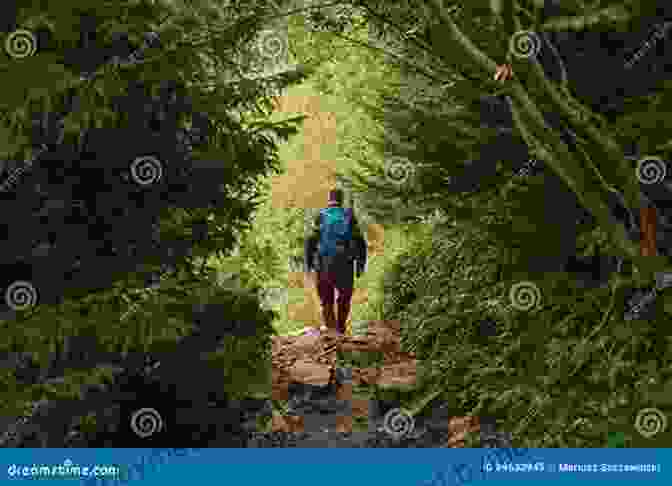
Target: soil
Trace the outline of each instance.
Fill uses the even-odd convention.
[[[385,415],[395,406],[373,399],[365,399],[353,397],[353,390],[410,390],[416,385],[418,362],[413,354],[400,350],[400,322],[369,321],[353,336],[339,336],[332,332],[308,327],[303,335],[295,337],[278,337],[274,338],[272,360],[273,382],[272,399],[286,404],[286,413],[273,413],[271,434],[254,434],[249,447],[464,447],[467,433],[480,433],[479,417],[454,417],[436,408],[424,419],[401,415],[401,429],[389,431],[385,424]],[[365,366],[339,366],[339,357],[349,356],[359,361],[368,354],[380,357],[377,364]],[[365,422],[365,431],[354,426],[355,422]]]

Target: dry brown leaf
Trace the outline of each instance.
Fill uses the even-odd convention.
[[[318,386],[324,386],[329,383],[331,376],[331,370],[330,366],[312,362],[308,360],[301,360],[296,362],[290,370],[290,375],[293,382],[313,385]]]
[[[271,429],[274,432],[286,432],[284,433],[290,432],[290,427],[289,423],[285,419],[285,417],[280,415],[275,414],[272,416]]]
[[[369,417],[369,412],[370,400],[366,399],[353,399],[351,403],[352,403],[352,413],[353,417]]]
[[[353,428],[353,417],[350,415],[338,415],[336,418],[336,432],[345,433],[351,433]]]

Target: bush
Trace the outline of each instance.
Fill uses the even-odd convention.
[[[531,282],[539,289],[542,299],[537,307],[527,312],[514,309],[508,293],[516,280],[500,278],[504,254],[496,244],[481,233],[468,227],[436,224],[426,228],[385,274],[385,318],[401,320],[403,345],[424,360],[419,383],[431,393],[439,390],[452,409],[467,415],[496,417],[499,421],[498,427],[512,434],[516,442],[527,447],[604,447],[608,432],[621,431],[633,447],[644,438],[632,427],[638,410],[654,407],[669,414],[671,401],[664,394],[672,384],[670,373],[670,338],[665,334],[666,318],[661,307],[652,321],[623,321],[623,302],[629,282],[614,277],[608,286],[590,290],[580,289],[562,274],[542,276]],[[641,446],[661,444],[670,439],[661,434]],[[495,324],[488,333],[483,332],[485,319]]]
[[[53,408],[30,424],[43,428],[49,436],[50,446],[59,446],[81,417],[89,417],[92,425],[85,440],[99,445],[103,435],[116,446],[124,445],[143,446],[151,444],[175,445],[185,434],[174,412],[178,409],[186,410],[192,425],[208,420],[192,410],[210,411],[216,416],[219,409],[234,399],[267,395],[270,388],[270,358],[273,312],[261,309],[257,288],[252,290],[218,288],[182,302],[165,305],[165,314],[181,324],[184,337],[156,339],[149,344],[146,338],[117,361],[122,368],[111,375],[92,365],[83,373],[71,370],[55,383],[20,384],[8,376],[3,380],[7,393],[11,392],[16,410],[6,411],[9,417],[29,401],[46,400]],[[133,414],[142,408],[155,408],[166,422],[168,433],[145,439],[129,435],[128,425]],[[149,371],[145,369],[149,357],[161,365]],[[121,434],[109,436],[110,424]],[[157,312],[151,318],[162,320]],[[117,408],[121,414],[108,413]],[[212,409],[213,400],[220,405]]]

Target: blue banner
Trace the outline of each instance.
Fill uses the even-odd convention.
[[[37,480],[42,484],[76,484],[95,486],[133,484],[141,485],[242,484],[248,486],[276,484],[291,484],[295,486],[328,486],[384,484],[388,486],[459,486],[475,484],[512,485],[528,480],[537,485],[541,480],[560,485],[594,484],[600,481],[636,481],[653,485],[672,485],[672,449],[316,449],[269,449],[5,449],[0,452],[0,484],[24,484]]]

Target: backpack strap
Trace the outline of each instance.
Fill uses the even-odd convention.
[[[351,208],[346,208],[344,212],[345,214],[346,221],[348,225],[348,226],[352,227],[353,217],[353,209]]]
[[[346,208],[346,216],[347,220],[350,230],[351,240],[349,244],[350,252],[350,257],[355,260],[359,260],[360,258],[359,254],[360,252],[358,248],[360,243],[354,240],[354,212],[353,208]]]

